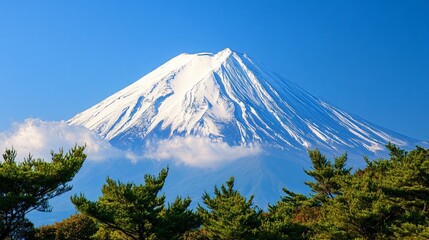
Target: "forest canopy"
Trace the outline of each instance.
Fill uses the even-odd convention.
[[[21,218],[22,224],[7,235],[10,239],[429,239],[429,150],[419,146],[408,152],[390,143],[386,146],[390,154],[389,158],[370,161],[365,158],[366,166],[360,169],[352,169],[348,164],[348,156],[345,154],[330,160],[317,149],[308,152],[312,167],[303,171],[312,179],[305,183],[310,190],[310,194],[297,193],[285,188],[284,193],[277,203],[267,206],[268,211],[263,211],[253,203],[253,196],[247,198],[234,188],[234,178],[232,177],[219,187],[215,186],[213,190],[202,194],[202,200],[195,211],[189,208],[191,201],[188,197],[177,197],[173,203],[166,203],[164,194],[160,194],[168,174],[168,169],[163,169],[157,176],[146,175],[143,184],[125,183],[108,178],[102,189],[102,196],[96,201],[89,201],[83,194],[75,195],[71,199],[79,213],[58,223],[27,231],[33,227],[25,218]],[[60,159],[73,159],[79,163],[84,157],[81,148],[76,148],[66,155],[54,155],[62,162],[67,162]],[[11,164],[19,176],[19,165],[8,159],[13,159],[13,152],[6,152],[0,169],[4,168],[5,164]],[[2,180],[2,202],[11,194],[4,192],[8,185]],[[75,168],[60,182],[65,184],[81,166]],[[59,185],[64,187],[48,196],[53,197],[70,188],[66,185]],[[48,210],[48,205],[40,204],[37,208]],[[4,179],[7,174],[4,170],[0,170],[0,176]],[[8,221],[2,218],[2,228]],[[19,195],[19,191],[12,193]]]

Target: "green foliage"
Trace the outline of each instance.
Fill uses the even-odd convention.
[[[30,222],[25,218],[26,214],[34,210],[46,212],[51,210],[49,204],[49,200],[70,190],[71,186],[67,184],[75,175],[81,167],[87,156],[83,153],[85,147],[80,147],[76,146],[65,155],[61,149],[58,153],[51,153],[52,157],[52,162],[46,162],[41,159],[33,159],[31,155],[22,162],[18,163],[15,161],[16,155],[16,151],[12,150],[6,150],[3,156],[4,161],[0,161],[0,239],[5,239],[12,236],[18,235],[23,232],[28,232]]]
[[[424,223],[423,225],[409,223],[408,222],[404,223],[403,223],[399,226],[394,226],[392,230],[394,231],[395,238],[400,239],[408,240],[423,239],[429,239],[429,222]]]
[[[206,191],[202,197],[203,201],[207,208],[198,205],[198,212],[203,220],[203,230],[209,239],[255,239],[258,235],[261,222],[261,213],[263,212],[253,205],[253,195],[247,201],[238,191],[233,189],[234,185],[234,178],[232,177],[226,182],[226,186],[222,185],[220,189],[215,185],[214,192],[215,196],[211,197]]]
[[[419,147],[407,152],[390,143],[386,146],[390,151],[390,159],[366,160],[366,166],[353,172],[347,166],[347,153],[330,161],[316,149],[308,152],[313,166],[304,172],[314,179],[306,183],[313,192],[308,196],[283,189],[285,194],[278,203],[268,206],[268,212],[264,213],[257,207],[253,205],[253,195],[248,200],[235,190],[233,176],[219,188],[215,185],[213,197],[206,192],[202,196],[204,206],[198,205],[197,214],[188,209],[191,202],[189,198],[176,197],[175,202],[165,205],[165,195],[159,195],[168,174],[168,169],[164,169],[157,176],[145,175],[145,185],[137,185],[133,183],[122,183],[108,178],[102,189],[103,195],[95,202],[87,200],[83,195],[72,197],[72,201],[78,210],[86,215],[76,215],[59,223],[37,229],[36,237],[40,239],[101,239],[105,240],[148,239],[266,239],[301,239],[429,239],[429,150]],[[4,162],[0,162],[0,185],[1,189],[0,208],[4,214],[0,216],[0,228],[7,229],[8,217],[17,216],[15,227],[6,234],[11,239],[30,239],[34,235],[33,226],[25,217],[25,213],[34,209],[49,211],[47,200],[70,189],[66,184],[80,167],[84,159],[83,148],[75,148],[67,155],[53,154],[53,162],[49,164],[39,160],[28,159],[18,165],[14,160],[16,153],[8,150],[4,155]],[[36,186],[42,186],[54,190],[50,192],[42,192],[42,198],[36,198],[28,193],[41,189]]]
[[[79,211],[95,219],[101,224],[102,230],[106,234],[113,239],[119,238],[126,239],[177,239],[184,233],[189,230],[196,228],[200,225],[199,219],[192,211],[188,209],[191,201],[189,198],[182,199],[178,197],[174,202],[166,207],[164,206],[165,200],[165,195],[158,196],[168,174],[168,169],[163,169],[157,177],[149,175],[145,175],[145,185],[137,185],[133,183],[122,183],[108,178],[106,183],[102,189],[102,196],[95,202],[87,200],[82,194],[79,196],[75,195],[71,199],[73,203]]]
[[[202,229],[195,229],[197,230],[192,230],[187,232],[183,235],[181,239],[184,240],[208,240],[208,239],[206,235],[204,230]]]
[[[305,182],[306,186],[307,184],[315,194],[314,197],[317,200],[321,202],[325,202],[329,199],[333,199],[336,195],[341,194],[341,184],[344,177],[350,175],[351,168],[346,168],[347,154],[341,156],[336,158],[335,159],[333,164],[327,160],[325,155],[322,155],[318,149],[313,150],[308,151],[313,166],[313,170],[305,170],[305,173],[313,178],[316,182]]]
[[[316,207],[311,199],[301,194],[297,194],[287,190],[286,188],[282,190],[287,194],[279,202],[274,205],[270,205],[268,209],[269,210],[264,219],[262,226],[262,231],[263,239],[277,239],[281,240],[296,239],[307,239],[308,234],[310,229],[308,225],[316,219],[318,215],[318,207]]]
[[[162,227],[157,230],[156,235],[158,239],[177,239],[181,237],[181,235],[188,231],[196,228],[201,225],[201,220],[199,216],[195,214],[192,210],[188,209],[191,202],[190,198],[180,199],[182,198],[177,198],[172,204],[168,204],[168,207],[163,209],[160,215],[160,223]]]
[[[381,184],[384,192],[396,203],[402,208],[412,211],[407,213],[405,217],[409,217],[413,219],[424,221],[425,216],[429,215],[429,210],[427,205],[429,201],[429,150],[418,147],[409,153],[403,152],[396,147],[388,144],[388,147],[393,155],[393,153],[401,152],[393,156],[386,170],[386,173]],[[417,215],[409,215],[413,212]]]
[[[336,158],[334,164],[330,162],[316,150],[309,152],[313,165],[313,169],[305,172],[314,178],[315,182],[307,183],[315,194],[311,197],[316,204],[310,208],[320,211],[318,217],[302,223],[310,227],[311,238],[318,239],[427,239],[429,230],[429,214],[428,210],[429,200],[429,150],[418,147],[409,153],[389,143],[387,147],[390,151],[390,159],[381,159],[371,162],[367,160],[367,166],[363,169],[358,170],[351,174],[349,169],[345,168],[346,161],[344,157]],[[299,206],[293,210],[298,212]]]
[[[92,236],[98,231],[98,227],[94,220],[82,214],[75,214],[64,220],[60,222],[50,225],[39,227],[35,235],[37,239],[52,240],[87,240],[92,239]]]
[[[388,229],[388,223],[397,216],[397,208],[391,204],[389,200],[378,185],[377,180],[381,175],[377,176],[373,171],[357,171],[354,176],[349,179],[342,189],[342,194],[333,199],[322,207],[323,216],[322,221],[328,236],[335,236],[342,239],[353,239],[357,238],[364,239],[385,239],[391,235]]]

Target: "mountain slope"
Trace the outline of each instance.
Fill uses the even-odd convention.
[[[324,102],[245,55],[226,49],[218,53],[181,54],[125,88],[69,120],[68,124],[84,126],[94,131],[114,145],[125,150],[120,154],[142,156],[147,160],[164,160],[160,161],[124,161],[128,156],[112,161],[88,161],[73,182],[74,190],[56,199],[51,217],[41,214],[32,217],[39,224],[47,224],[66,217],[76,211],[69,200],[70,194],[83,192],[95,200],[107,176],[126,182],[142,183],[146,173],[157,174],[161,168],[169,166],[170,170],[164,190],[169,201],[173,201],[176,195],[192,197],[194,207],[201,201],[201,196],[205,191],[212,192],[214,186],[222,184],[231,176],[235,176],[237,189],[246,196],[254,195],[254,203],[264,209],[279,200],[283,188],[302,193],[309,193],[303,181],[312,181],[302,170],[311,168],[306,149],[318,147],[329,159],[348,151],[349,165],[355,168],[365,165],[362,154],[372,159],[387,156],[383,146],[389,141],[408,149],[418,145],[429,145],[377,126]]]
[[[281,149],[300,150],[317,147],[332,151],[342,151],[351,150],[363,153],[373,153],[384,149],[384,145],[389,141],[401,146],[414,145],[415,140],[376,126],[366,121],[330,105],[305,91],[296,85],[254,61],[245,54],[240,54],[228,49],[216,53],[182,54],[174,58],[129,86],[114,94],[98,104],[72,118],[69,123],[73,125],[82,125],[96,132],[119,147],[136,148],[140,147],[142,142],[151,138],[166,139],[176,136],[205,136],[216,142],[225,142],[232,146],[239,145],[259,144]]]

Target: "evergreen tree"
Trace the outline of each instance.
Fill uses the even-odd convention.
[[[261,224],[261,213],[263,212],[253,205],[253,195],[248,200],[244,197],[236,190],[234,190],[234,178],[232,177],[226,182],[226,186],[222,185],[220,189],[215,185],[214,192],[215,196],[211,197],[206,191],[202,197],[203,202],[207,208],[205,208],[200,205],[198,207],[198,212],[203,220],[203,230],[209,239],[253,239],[257,238],[259,228]]]
[[[389,143],[387,146],[390,151],[391,158],[389,162],[389,168],[386,169],[386,173],[382,179],[381,187],[383,191],[389,198],[393,204],[397,205],[400,210],[399,217],[392,224],[392,230],[397,237],[406,239],[412,236],[419,236],[420,239],[429,238],[429,149],[425,149],[421,147],[417,147],[408,153]]]
[[[389,227],[391,222],[398,217],[398,209],[396,205],[392,203],[382,190],[380,186],[380,179],[385,175],[378,166],[373,166],[357,172],[344,183],[342,189],[342,194],[337,196],[328,203],[324,204],[322,208],[321,228],[319,230],[320,236],[326,236],[330,238],[343,239],[387,239],[392,237]]]
[[[313,166],[311,170],[304,170],[306,174],[312,177],[316,182],[305,182],[306,186],[307,184],[315,194],[315,199],[324,202],[335,197],[336,195],[341,194],[341,183],[344,177],[350,174],[352,168],[346,168],[347,154],[335,158],[333,164],[327,160],[326,156],[321,154],[319,150],[315,149],[316,150],[309,150],[308,153]]]
[[[400,239],[429,239],[429,150],[419,147],[407,152],[390,143],[386,146],[390,151],[390,159],[366,160],[367,166],[352,173],[350,168],[346,168],[347,155],[345,154],[331,162],[317,150],[309,151],[309,155],[313,165],[311,169],[304,171],[315,180],[306,183],[311,189],[313,193],[310,197],[285,190],[286,195],[276,204],[269,207],[269,212],[265,215],[262,227],[266,239]]]
[[[163,169],[157,177],[149,175],[145,175],[145,185],[137,185],[133,183],[122,183],[108,178],[106,183],[102,189],[102,195],[98,200],[94,202],[87,200],[82,194],[79,196],[75,195],[71,199],[73,203],[79,211],[95,219],[100,223],[103,231],[117,235],[121,235],[123,239],[127,238],[132,239],[177,239],[184,233],[189,230],[196,228],[200,225],[199,219],[192,211],[188,209],[191,201],[189,198],[182,199],[178,197],[175,202],[165,207],[165,195],[158,196],[160,191],[164,185],[168,173],[168,169]]]
[[[46,212],[51,210],[49,200],[70,190],[71,186],[67,184],[75,175],[81,167],[87,156],[83,153],[85,147],[80,147],[76,146],[65,155],[61,149],[58,153],[52,153],[52,162],[46,162],[41,159],[33,159],[31,155],[22,162],[16,163],[16,150],[6,150],[3,156],[4,161],[0,161],[0,239],[5,239],[9,237],[21,235],[31,224],[25,215],[34,210]]]
[[[426,239],[429,235],[429,214],[428,210],[429,200],[429,150],[418,147],[409,153],[389,143],[387,147],[390,151],[390,159],[381,159],[370,162],[366,159],[367,165],[364,169],[358,170],[352,174],[346,174],[342,177],[335,178],[338,188],[338,193],[321,204],[321,213],[319,222],[313,228],[315,239],[392,239],[396,238],[403,239]]]
[[[268,208],[269,212],[265,215],[262,227],[262,239],[284,240],[295,239],[297,240],[302,239],[308,239],[311,224],[317,220],[319,207],[315,205],[311,198],[309,198],[301,194],[297,194],[285,189],[283,189],[286,195],[278,202],[274,205],[270,205]]]
[[[201,220],[199,216],[188,208],[191,202],[190,198],[180,199],[182,198],[177,198],[172,204],[168,204],[168,207],[163,210],[160,214],[160,223],[161,227],[157,229],[156,235],[158,239],[176,239],[181,238],[184,233],[188,231],[193,230],[201,226]]]

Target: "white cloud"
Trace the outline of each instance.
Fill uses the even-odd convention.
[[[107,141],[102,139],[95,133],[81,126],[70,126],[65,121],[55,122],[47,122],[37,119],[28,119],[21,123],[14,123],[11,129],[5,132],[0,132],[0,151],[2,152],[7,148],[14,148],[17,152],[17,161],[21,161],[31,153],[33,157],[47,160],[51,159],[50,150],[57,152],[61,147],[66,151],[76,145],[87,145],[85,152],[88,156],[88,160],[100,161],[117,157],[124,157],[126,154],[115,148]]]
[[[188,136],[186,137],[174,137],[168,140],[162,140],[155,142],[149,142],[146,146],[147,153],[146,151],[145,157],[155,159],[160,161],[165,160],[174,160],[181,164],[184,164],[190,166],[205,168],[215,168],[222,164],[241,158],[253,156],[260,154],[262,150],[257,144],[251,144],[247,146],[230,146],[224,142],[217,142],[206,137],[196,136]]]
[[[135,153],[130,151],[124,151],[114,147],[106,140],[102,139],[95,133],[81,126],[70,126],[65,121],[53,122],[48,122],[37,119],[28,119],[20,123],[14,123],[11,129],[4,132],[0,132],[0,152],[3,153],[6,148],[14,148],[18,154],[16,161],[21,161],[31,153],[34,158],[42,158],[46,160],[51,160],[50,150],[57,152],[61,147],[66,151],[76,145],[87,145],[85,152],[88,156],[87,160],[97,161],[101,161],[109,159],[127,159],[133,162],[145,159],[153,159],[159,161],[170,160],[174,161],[178,164],[202,168],[214,168],[237,159],[257,155],[262,152],[258,144],[251,144],[247,146],[230,146],[226,143],[212,140],[206,137],[197,136],[179,137],[174,137],[168,140],[163,140],[151,141],[146,144],[146,148],[144,154]]]

